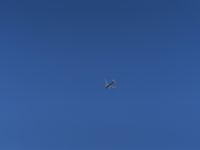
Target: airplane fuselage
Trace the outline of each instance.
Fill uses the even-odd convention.
[[[115,82],[113,81],[112,81],[104,86],[106,87],[104,88],[108,88],[112,87]]]

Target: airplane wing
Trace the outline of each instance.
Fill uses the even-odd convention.
[[[104,80],[105,86],[106,84],[107,86],[108,82],[105,78]]]
[[[117,86],[112,86],[109,88],[117,88]]]

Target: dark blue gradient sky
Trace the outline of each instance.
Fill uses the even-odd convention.
[[[58,1],[48,0],[34,0],[30,1],[20,0],[1,0],[0,5],[0,103],[0,149],[5,150],[200,150],[200,130],[200,58],[200,14],[200,1],[172,0],[129,0],[125,1],[113,0],[103,0],[99,1],[91,0]],[[118,89],[105,90],[102,85],[105,78],[118,80]]]

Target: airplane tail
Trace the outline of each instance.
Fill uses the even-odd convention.
[[[116,83],[115,79],[114,81],[113,79],[112,82]]]

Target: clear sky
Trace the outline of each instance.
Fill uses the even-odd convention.
[[[63,1],[51,0],[1,0],[0,5],[0,129],[0,150],[7,150],[200,150],[200,143],[200,61],[200,18],[200,1],[184,0],[127,0],[123,1],[115,0],[67,0]],[[107,90],[102,87],[105,78],[109,80],[114,79],[118,82],[118,89]]]

